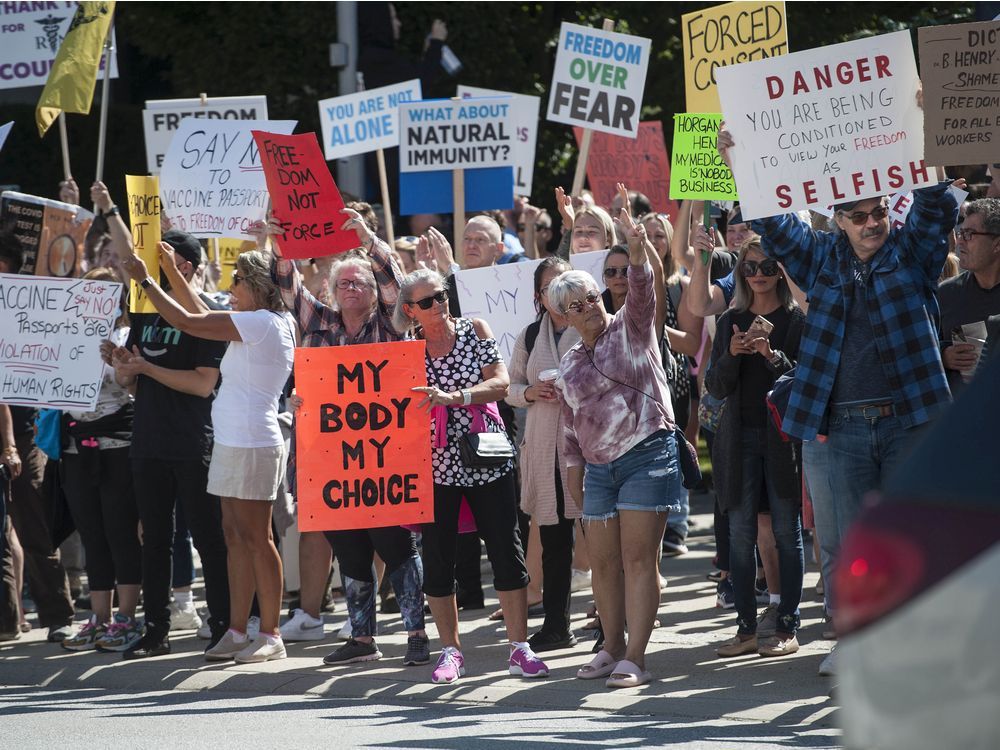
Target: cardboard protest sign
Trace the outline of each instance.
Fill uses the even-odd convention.
[[[639,120],[651,44],[649,39],[562,22],[547,112],[547,120],[633,138],[638,134]]]
[[[358,246],[357,234],[352,230],[340,229],[347,218],[339,212],[344,208],[344,203],[323,157],[314,133],[286,135],[255,131],[253,135],[260,153],[268,188],[271,196],[273,216],[285,230],[285,235],[275,238],[285,258],[292,259],[316,257],[337,254]]]
[[[148,171],[153,174],[159,173],[171,141],[182,120],[186,118],[244,120],[268,120],[266,96],[235,97],[195,99],[147,100],[143,115],[143,119]]]
[[[158,244],[161,239],[160,215],[161,211],[158,178],[154,177],[125,175],[130,227],[135,253],[143,259],[151,275],[156,278],[158,274],[159,264]],[[129,311],[135,313],[157,313],[156,309],[140,285],[130,279],[130,304]]]
[[[687,114],[674,115],[673,160],[670,175],[670,197],[679,200],[687,199],[698,200],[737,200],[736,185],[731,171],[722,159],[717,149],[718,131],[722,116],[715,114]]]
[[[15,235],[21,243],[25,255],[21,273],[60,277],[81,277],[85,237],[94,217],[92,213],[78,206],[40,197],[5,190],[0,196],[0,226],[12,227]]]
[[[14,122],[10,121],[11,122],[6,123],[0,127],[0,151],[3,147],[9,134],[12,129]]]
[[[100,342],[108,337],[120,312],[121,284],[116,282],[38,276],[1,274],[0,279],[0,316],[5,322],[0,335],[0,403],[61,409],[93,410],[96,404],[104,366],[100,356]]]
[[[399,103],[422,100],[421,84],[418,78],[406,82],[327,99],[318,102],[325,159],[331,160],[399,146]]]
[[[257,245],[253,242],[227,239],[219,239],[218,244],[218,261],[220,268],[220,277],[217,285],[218,291],[228,291],[232,284],[232,275],[236,269],[236,260],[241,253],[249,250],[256,249]]]
[[[500,98],[463,101],[443,100],[403,103],[399,106],[400,128],[400,172],[417,172],[509,166],[513,164],[514,132],[510,101]]]
[[[1000,20],[986,22],[918,28],[920,68],[923,85],[924,123],[924,157],[928,163],[939,166],[993,163],[1000,153]]]
[[[46,83],[59,47],[68,30],[77,8],[77,2],[46,3],[42,2],[5,2],[0,9],[0,83],[0,89],[42,86]],[[112,27],[111,77],[117,78],[117,45]],[[103,61],[100,68],[103,76]]]
[[[457,96],[464,98],[491,97],[509,97],[511,105],[511,114],[515,136],[513,144],[514,187],[515,195],[531,196],[541,98],[537,97],[469,86],[459,85],[457,89]]]
[[[589,272],[596,282],[598,287],[602,292],[606,287],[603,276],[603,269],[608,250],[600,250],[583,253],[572,253],[569,257],[569,262],[574,269]]]
[[[187,118],[180,121],[163,163],[160,178],[162,209],[176,228],[200,238],[223,237],[253,239],[248,231],[253,221],[264,220],[268,203],[268,193],[257,147],[251,134],[253,130],[289,135],[296,125],[295,121],[225,120]]]
[[[934,180],[933,170],[924,164],[922,115],[916,100],[919,83],[909,33],[903,31],[717,69],[716,76],[726,122],[735,140],[731,155],[744,218],[751,219],[878,196],[927,184]]]
[[[509,362],[518,336],[523,329],[535,320],[537,313],[534,303],[534,273],[541,260],[526,261],[458,271],[454,276],[460,306],[463,316],[473,318],[483,318],[488,322],[505,360]]]
[[[617,192],[615,184],[622,181],[628,188],[646,195],[655,211],[674,213],[668,190],[670,175],[670,167],[662,131],[662,125],[659,121],[641,122],[638,137],[634,139],[600,133],[595,133],[592,138],[586,170],[589,187],[598,206],[610,206]],[[579,147],[583,136],[582,128],[574,128],[574,134]]]
[[[300,531],[363,529],[432,522],[434,505],[429,413],[416,407],[423,395],[410,389],[426,385],[424,341],[408,341],[395,343],[295,349],[295,388],[304,401],[296,416],[298,523]]]
[[[686,112],[704,112],[719,113],[721,109],[716,84],[715,72],[720,67],[787,54],[788,48],[784,2],[731,2],[682,15],[681,21],[685,76]]]
[[[913,194],[911,190],[907,192],[890,195],[888,200],[890,229],[896,229],[904,226],[913,202]],[[955,199],[958,206],[962,205],[968,197],[969,193],[952,185],[948,189]]]
[[[425,213],[451,213],[454,208],[454,188],[452,170],[430,172],[401,172],[400,177],[400,215]],[[464,170],[464,205],[466,213],[496,209],[509,209],[513,207],[514,197],[514,173],[511,167]]]

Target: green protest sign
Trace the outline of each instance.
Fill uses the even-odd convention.
[[[731,171],[723,161],[717,151],[717,134],[722,114],[703,114],[679,113],[674,116],[674,132],[670,181],[670,198],[676,200],[686,199],[703,200],[738,200],[735,182]]]

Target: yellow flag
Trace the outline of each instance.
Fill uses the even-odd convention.
[[[111,1],[84,1],[79,3],[68,30],[60,46],[36,110],[36,120],[41,137],[45,135],[48,129],[62,111],[86,114],[90,111],[103,46],[111,25],[115,2]]]

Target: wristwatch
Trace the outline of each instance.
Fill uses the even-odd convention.
[[[147,289],[153,282],[152,278],[147,276],[139,282],[142,289]]]
[[[112,205],[107,211],[103,212],[105,216],[106,215],[120,215],[120,211],[117,205]]]

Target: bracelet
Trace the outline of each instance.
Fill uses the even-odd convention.
[[[117,205],[112,205],[105,215],[116,215],[116,216],[120,215],[120,211]]]
[[[16,445],[12,445],[4,449],[3,456],[6,458],[8,458],[19,454]]]
[[[462,389],[461,391],[463,398],[463,405],[471,405],[472,401],[472,393],[470,389]]]
[[[151,277],[147,276],[139,282],[142,289],[147,289],[153,282]]]

